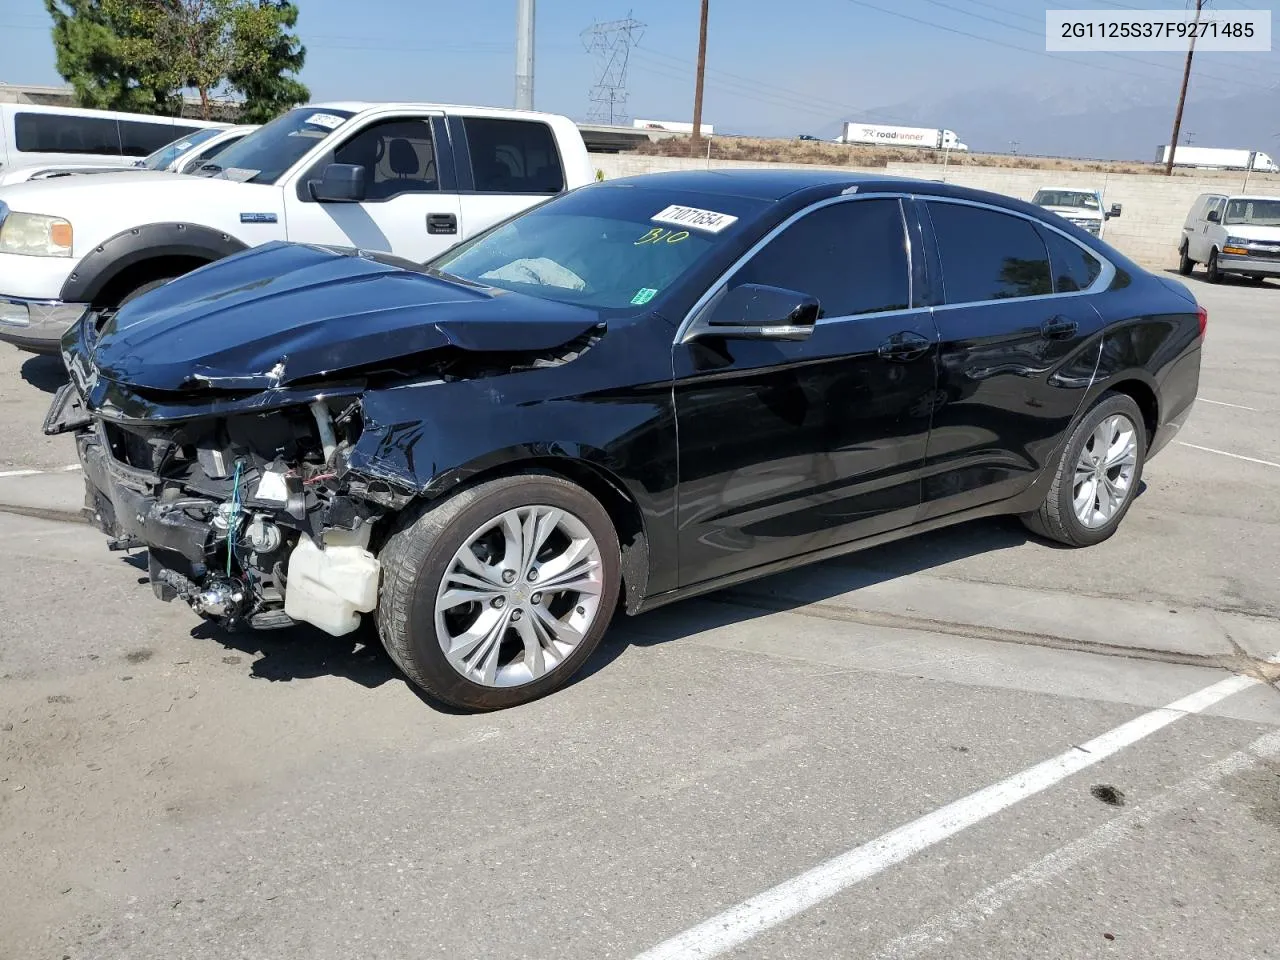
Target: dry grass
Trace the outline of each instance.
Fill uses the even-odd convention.
[[[795,163],[866,168],[882,167],[892,162],[943,163],[943,150],[847,145],[823,142],[720,136],[710,141],[712,159]],[[952,165],[1115,173],[1154,174],[1162,172],[1162,167],[1153,163],[1147,163],[981,154],[952,151],[947,162]],[[690,156],[691,145],[687,138],[672,138],[642,144],[634,152],[639,154],[680,157]],[[705,155],[705,140],[699,155]]]

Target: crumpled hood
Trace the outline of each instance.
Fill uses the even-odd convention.
[[[107,323],[93,347],[94,366],[105,379],[161,390],[198,388],[265,389],[450,346],[475,352],[546,351],[581,337],[600,322],[594,311],[489,288],[476,288],[427,276],[388,256],[276,241],[203,267],[126,305]]]

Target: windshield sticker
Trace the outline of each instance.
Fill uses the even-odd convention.
[[[663,242],[668,243],[678,243],[687,239],[690,235],[688,231],[673,231],[659,227],[654,227],[633,243],[636,245],[643,245]]]
[[[192,145],[190,141],[183,141],[174,145],[173,149],[179,152],[189,149]]]
[[[223,170],[221,175],[226,179],[238,182],[244,182],[249,180],[258,175],[259,170],[243,168],[237,168],[234,167]]]
[[[650,302],[659,291],[654,288],[640,288],[630,301],[631,305],[642,305]]]
[[[305,123],[312,125],[320,126],[330,130],[338,129],[345,121],[344,118],[330,114],[322,113],[317,113],[309,116]]]
[[[737,221],[737,217],[713,211],[677,205],[671,205],[650,218],[652,222],[668,223],[712,233],[719,233]]]

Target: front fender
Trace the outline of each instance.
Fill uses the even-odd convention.
[[[183,223],[152,223],[123,231],[102,242],[80,260],[62,287],[60,298],[63,302],[91,303],[114,278],[133,265],[149,259],[179,256],[213,261],[248,248],[247,244],[232,235],[197,224]]]

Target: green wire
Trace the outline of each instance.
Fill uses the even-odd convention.
[[[232,562],[234,551],[235,538],[237,534],[240,512],[239,489],[242,465],[242,461],[238,460],[235,468],[231,501],[233,508],[233,513],[228,522],[227,545],[227,556],[226,573],[229,578],[232,574]]]

